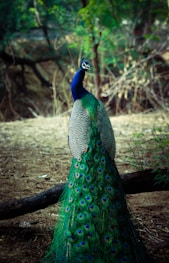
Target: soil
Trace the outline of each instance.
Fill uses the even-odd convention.
[[[1,201],[7,201],[12,199],[26,197],[43,191],[51,187],[57,183],[66,181],[71,159],[67,141],[67,132],[69,116],[60,116],[48,118],[40,117],[33,119],[4,123],[0,123],[0,183],[1,187],[0,196]],[[57,217],[58,203],[45,209],[37,211],[33,213],[7,220],[0,220],[0,263],[39,263],[52,239],[53,227],[57,221]],[[144,193],[127,196],[129,208],[138,227],[139,232],[148,251],[154,263],[165,263],[169,262],[169,191],[160,191],[162,192]],[[166,112],[159,111],[152,113],[144,113],[112,117],[111,120],[114,129],[117,145],[116,163],[120,173],[125,173],[135,171],[139,167],[133,168],[125,157],[130,154],[129,147],[134,133],[139,133],[143,132],[149,134],[154,127],[166,127],[169,122],[169,118]]]

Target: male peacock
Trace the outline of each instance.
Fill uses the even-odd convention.
[[[81,61],[80,68],[76,73],[72,82],[71,89],[74,100],[74,104],[69,125],[69,146],[73,157],[66,187],[61,198],[62,204],[55,230],[52,244],[43,262],[54,263],[127,263],[144,263],[148,262],[144,249],[136,234],[133,226],[130,220],[130,216],[128,211],[120,177],[114,162],[115,152],[115,141],[113,131],[110,122],[103,104],[99,101],[83,87],[83,80],[86,72],[90,67],[88,62],[83,59]]]

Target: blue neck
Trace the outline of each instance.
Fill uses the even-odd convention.
[[[80,99],[89,92],[83,87],[83,80],[85,75],[85,71],[81,69],[79,69],[74,76],[73,81],[72,79],[71,90],[74,101],[78,99]]]

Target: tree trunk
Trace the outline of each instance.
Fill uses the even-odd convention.
[[[88,34],[91,35],[90,40],[90,44],[92,49],[93,55],[93,63],[94,67],[95,81],[97,92],[96,91],[96,96],[100,101],[101,97],[101,80],[99,62],[99,57],[98,48],[100,43],[100,39],[102,34],[101,30],[98,35],[98,36],[95,35],[94,30],[93,31],[94,26],[91,21],[90,27],[89,25],[87,26]],[[88,1],[84,0],[81,0],[82,6],[82,8],[84,8],[88,5]],[[97,38],[99,39],[96,39]]]
[[[96,95],[99,100],[101,99],[101,80],[100,73],[99,60],[99,56],[98,51],[99,43],[95,44],[94,45],[95,40],[93,38],[93,45],[94,43],[93,50],[93,56],[94,54],[93,62],[95,70],[95,82],[97,90],[97,94]]]

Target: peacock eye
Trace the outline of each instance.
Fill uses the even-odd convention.
[[[101,174],[103,170],[100,166],[97,170],[99,174]]]
[[[80,173],[80,178],[84,177],[85,174],[84,173]]]
[[[101,163],[105,163],[105,157],[103,155],[101,158]]]
[[[80,170],[84,170],[85,169],[85,165],[83,164],[80,165]]]
[[[73,187],[73,182],[69,182],[69,183],[68,187],[71,188]]]
[[[92,203],[90,206],[91,211],[92,210],[94,209],[94,205]]]
[[[77,250],[78,248],[79,250],[79,246],[80,247],[78,243],[76,245]]]
[[[94,192],[95,188],[94,185],[90,185],[89,189],[90,189],[91,192]]]
[[[78,216],[78,217],[80,220],[84,218],[83,214],[81,212]]]
[[[128,262],[127,257],[125,257],[125,256],[121,258],[121,262],[123,263]]]
[[[85,200],[83,199],[81,199],[79,203],[80,203],[81,206],[84,206],[85,204]]]
[[[66,213],[70,211],[70,207],[68,205],[65,209],[65,211]]]
[[[85,227],[87,229],[89,229],[89,224],[86,224]]]
[[[77,169],[77,167],[78,169],[80,165],[78,164],[80,163],[75,163],[74,167]]]
[[[92,201],[92,197],[89,195],[88,195],[85,197],[88,202],[90,203]]]
[[[108,204],[108,200],[109,201],[107,197],[105,196],[104,195],[101,199],[103,204]]]
[[[110,235],[106,235],[104,238],[105,242],[109,243],[111,240],[111,239]]]
[[[101,141],[100,140],[96,142],[96,145],[99,146],[101,145]]]
[[[80,173],[76,172],[75,174],[75,178],[78,179],[80,177]]]
[[[113,254],[113,256],[116,252],[116,251],[113,247],[111,250],[111,254]]]
[[[69,199],[69,203],[70,203],[74,200],[73,199],[71,196]]]
[[[92,260],[94,258],[90,255],[87,255],[86,258],[88,260]]]
[[[113,192],[113,188],[111,186],[107,186],[107,190],[110,194],[111,193]]]
[[[75,188],[75,191],[78,195],[81,191],[81,188],[80,187],[76,187],[78,188]]]
[[[85,184],[83,187],[83,190],[87,190],[87,186]]]

